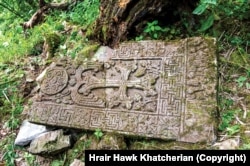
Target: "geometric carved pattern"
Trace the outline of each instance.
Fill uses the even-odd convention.
[[[199,141],[203,138],[198,138],[193,141],[187,131],[198,124],[188,126],[194,118],[188,119],[188,117],[197,117],[192,111],[198,111],[204,107],[208,101],[200,98],[196,101],[197,96],[199,92],[205,93],[197,83],[215,88],[215,81],[207,83],[193,79],[190,77],[204,79],[204,75],[197,74],[200,65],[203,71],[215,71],[213,67],[206,65],[208,59],[215,55],[210,52],[206,52],[208,45],[205,39],[199,38],[199,43],[195,45],[205,47],[198,50],[203,55],[199,58],[191,48],[190,43],[198,38],[192,39],[186,39],[179,42],[169,43],[162,41],[147,41],[123,43],[117,49],[113,50],[112,55],[105,55],[111,59],[101,60],[96,62],[88,61],[83,64],[77,64],[72,60],[66,59],[62,59],[54,65],[50,66],[45,75],[41,83],[41,89],[39,93],[30,108],[30,121],[37,123],[47,124],[51,125],[93,130],[99,128],[105,131],[115,131],[120,133],[157,138],[178,140],[182,141],[191,142]],[[208,97],[214,107],[215,100],[214,96],[215,92],[210,88],[210,93]],[[187,108],[193,106],[192,103],[199,104],[194,108]],[[213,74],[210,78],[216,78],[215,72]],[[201,136],[208,137],[206,134],[202,133]],[[189,64],[193,61],[195,61],[195,65]],[[203,112],[202,116],[207,114]],[[212,128],[211,125],[206,128]],[[205,123],[205,119],[201,120]]]
[[[54,68],[47,71],[47,75],[43,82],[41,86],[41,91],[46,94],[51,95],[55,94],[59,92],[67,86],[68,81],[68,77],[67,72],[63,69],[58,68]]]

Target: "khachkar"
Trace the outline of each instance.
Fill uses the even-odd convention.
[[[215,121],[213,116],[216,111],[216,67],[215,44],[215,40],[197,37],[174,42],[154,41],[129,42],[123,43],[116,49],[104,55],[105,58],[97,57],[97,61],[88,61],[81,63],[65,59],[53,64],[48,68],[44,77],[41,82],[40,91],[30,108],[30,121],[32,122],[50,125],[93,130],[99,128],[105,131],[111,131],[131,135],[135,135],[188,142],[192,142],[211,141],[215,139],[214,128]]]

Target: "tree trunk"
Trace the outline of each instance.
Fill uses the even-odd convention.
[[[119,44],[119,42],[134,36],[142,31],[143,27],[145,26],[148,21],[158,20],[163,24],[168,25],[174,19],[178,19],[179,15],[173,13],[180,12],[184,12],[188,11],[190,13],[192,7],[198,0],[174,0],[176,1],[168,0],[108,0],[101,0],[100,16],[96,23],[96,27],[92,37],[98,40],[101,44],[106,45],[113,47]]]

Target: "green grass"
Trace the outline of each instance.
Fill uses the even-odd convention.
[[[0,149],[1,149],[6,166],[14,166],[14,160],[17,156],[15,146],[14,148],[15,131],[19,126],[22,119],[20,117],[21,112],[22,114],[23,108],[23,101],[22,92],[20,86],[20,84],[24,76],[24,73],[20,66],[11,64],[6,64],[0,63],[0,81],[1,79],[0,86],[0,125],[4,126],[4,130],[8,130],[11,131],[6,137],[0,140]]]

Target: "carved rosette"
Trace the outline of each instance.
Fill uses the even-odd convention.
[[[41,91],[46,94],[49,95],[54,95],[61,92],[67,85],[68,83],[68,75],[65,69],[57,67],[53,68],[52,68],[47,71],[45,77],[42,82],[41,87]]]

